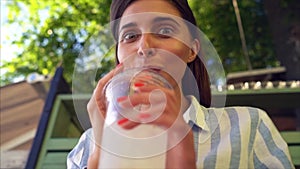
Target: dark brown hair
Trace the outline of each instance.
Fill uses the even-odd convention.
[[[183,91],[185,95],[192,95],[196,96],[201,105],[206,107],[210,107],[211,103],[211,94],[209,76],[204,64],[200,58],[197,56],[195,60],[187,64],[192,73],[194,77],[188,74],[188,71],[186,71],[182,81],[188,82],[192,82],[194,78],[196,80],[200,98],[198,98],[198,91],[196,94],[193,86],[188,86],[194,83],[183,83]],[[188,26],[190,32],[193,39],[198,39],[200,42],[199,34],[197,28],[196,20],[190,7],[187,0],[168,0],[180,13],[182,18],[190,23],[194,26]],[[115,21],[121,18],[124,12],[128,6],[138,0],[113,0],[111,5],[110,14],[111,28],[115,39],[117,42],[118,36],[117,31],[119,26],[119,22]],[[116,59],[117,63],[119,63],[118,59],[116,54]],[[118,43],[115,47],[118,48]],[[117,49],[116,52],[117,54]]]

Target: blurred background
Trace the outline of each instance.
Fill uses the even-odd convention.
[[[64,68],[62,77],[65,81],[64,85],[71,87],[75,63],[79,63],[84,61],[78,57],[90,37],[109,22],[109,9],[111,0],[99,0],[95,1],[85,0],[1,0],[1,58],[0,67],[1,103],[1,167],[23,168],[27,161],[27,157],[30,152],[33,140],[41,122],[41,117],[48,93],[51,88],[50,83],[58,67]],[[300,0],[188,0],[194,12],[199,27],[211,41],[218,53],[223,64],[227,82],[221,86],[211,86],[217,97],[224,90],[228,90],[228,96],[227,105],[246,105],[259,107],[267,110],[275,124],[281,131],[292,130],[299,130],[300,122],[299,84],[300,76]],[[97,77],[101,77],[115,65],[112,57],[108,57],[101,60],[101,68],[97,73]],[[92,90],[97,79],[92,79],[91,86],[87,86]],[[83,74],[90,74],[92,70],[85,68]],[[14,155],[2,155],[5,153],[14,153]],[[3,158],[8,156],[15,157],[14,159]],[[73,113],[68,116],[77,116]],[[20,157],[15,156],[18,153]]]
[[[61,63],[65,70],[65,77],[70,84],[74,67],[75,61],[88,38],[109,22],[109,12],[110,0],[89,1],[87,0],[56,0],[52,1],[24,0],[1,0],[1,86],[17,81],[24,80],[27,75],[33,72],[37,72],[44,75],[53,75],[57,66]],[[283,66],[287,69],[287,79],[299,79],[299,65],[300,61],[299,50],[300,27],[299,22],[299,1],[295,0],[241,0],[237,1],[225,0],[189,0],[195,14],[200,29],[206,34],[213,44],[217,51],[223,63],[226,73],[255,69],[268,68]],[[106,59],[105,64],[109,66],[103,66],[103,73],[112,67],[112,61]],[[233,2],[237,2],[235,6]]]

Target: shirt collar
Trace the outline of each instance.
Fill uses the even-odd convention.
[[[206,114],[208,113],[206,108],[200,105],[198,101],[194,96],[190,95],[191,96],[187,96],[187,99],[189,99],[191,104],[190,105],[183,115],[184,119],[188,124],[189,121],[193,121],[192,122],[203,130],[205,131],[209,131],[209,128],[206,122]]]

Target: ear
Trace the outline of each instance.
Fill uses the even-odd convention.
[[[198,53],[200,49],[200,43],[198,39],[194,39],[191,45],[190,54],[190,56],[188,58],[188,63],[192,62],[193,61],[194,61],[197,56]]]

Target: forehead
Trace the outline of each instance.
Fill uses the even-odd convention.
[[[132,14],[148,12],[152,12],[163,13],[180,17],[181,16],[179,11],[168,1],[166,0],[137,0],[127,7],[122,16],[132,15]]]
[[[184,21],[182,18],[172,15],[164,13],[148,12],[144,12],[146,13],[138,13],[124,16],[121,18],[119,30],[125,27],[142,26],[149,28],[152,26],[154,26],[160,23],[171,23],[177,27],[180,28],[184,28],[185,26]]]
[[[149,24],[157,23],[160,21],[167,21],[166,17],[167,18],[169,18],[169,21],[173,20],[175,24],[175,21],[179,27],[181,27],[179,25],[183,25],[183,19],[182,19],[179,11],[169,1],[165,0],[138,0],[129,5],[128,7],[124,12],[120,21],[120,25],[119,29],[124,25],[129,25],[129,23],[135,23],[139,25],[151,26]],[[164,19],[157,19],[159,18],[166,18]]]

